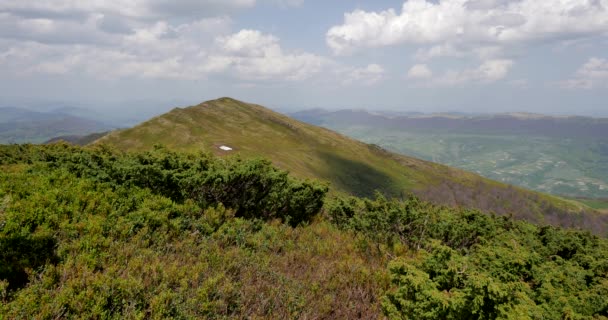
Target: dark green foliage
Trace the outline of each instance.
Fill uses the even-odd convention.
[[[378,299],[390,283],[382,263],[371,263],[361,258],[352,244],[353,240],[323,221],[294,228],[277,220],[307,222],[321,205],[325,188],[312,183],[293,180],[263,161],[226,161],[205,156],[177,155],[158,149],[151,153],[121,154],[108,150],[86,150],[64,146],[6,146],[0,173],[0,319],[45,319],[66,318],[127,319],[203,318],[210,319],[241,318],[375,318],[379,313]],[[244,190],[252,193],[242,197],[243,202],[228,203],[190,198],[192,189],[183,190],[200,182],[208,183],[225,174],[229,177],[240,173],[265,185],[251,184]],[[282,203],[278,205],[269,202],[252,189],[270,187],[269,196]],[[240,180],[232,178],[216,182],[213,186],[222,189]],[[250,203],[247,198],[255,196],[261,204]],[[235,204],[243,216],[235,217],[237,208],[226,208]],[[177,191],[167,187],[163,183],[178,187]],[[268,215],[259,217],[247,210]],[[256,175],[249,170],[260,170]]]
[[[0,236],[0,279],[6,279],[9,284],[8,290],[12,290],[22,287],[27,283],[28,277],[25,269],[36,269],[41,267],[48,263],[54,263],[57,259],[55,253],[56,240],[49,236],[28,236],[11,235],[9,236]]]
[[[85,149],[60,144],[51,146],[0,146],[0,318],[125,318],[379,318],[381,309],[389,319],[608,319],[608,241],[586,232],[538,226],[504,217],[498,217],[467,209],[439,207],[413,197],[401,201],[388,199],[378,193],[375,199],[337,198],[325,204],[325,216],[313,219],[322,206],[327,187],[313,182],[296,180],[264,160],[220,159],[205,154],[193,155],[170,152],[160,147],[148,152],[125,154],[104,147]]]
[[[167,197],[180,203],[187,199],[194,199],[202,209],[220,204],[235,210],[237,217],[269,219],[279,218],[293,225],[309,221],[321,208],[328,187],[312,181],[298,181],[289,177],[287,172],[276,169],[271,163],[265,160],[217,159],[208,154],[188,155],[171,152],[160,146],[149,152],[126,154],[101,146],[92,150],[82,149],[64,144],[43,147],[30,145],[2,147],[0,153],[0,164],[8,164],[22,162],[30,163],[39,161],[54,169],[62,168],[79,177],[87,178],[97,182],[107,183],[117,188],[123,186],[134,186],[150,189],[153,193]]]
[[[361,232],[378,244],[391,248],[400,243],[418,252],[411,256],[397,259],[389,265],[394,288],[387,293],[382,305],[389,318],[434,319],[585,319],[608,317],[608,244],[606,240],[582,231],[566,230],[553,227],[538,227],[504,217],[488,216],[476,211],[436,207],[412,198],[402,201],[390,200],[378,195],[375,200],[339,199],[328,206],[327,214],[331,220],[342,228]]]
[[[295,225],[308,221],[322,208],[324,195],[327,191],[327,187],[314,183],[297,181],[289,177],[287,172],[279,170],[273,167],[270,162],[263,160],[256,160],[244,161],[237,159],[219,165],[215,164],[204,175],[198,174],[189,175],[180,182],[181,187],[187,197],[194,199],[203,207],[217,203],[221,203],[230,208],[235,209],[237,217],[270,219],[277,218],[288,220],[290,224]]]

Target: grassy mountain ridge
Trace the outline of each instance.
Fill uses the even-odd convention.
[[[502,184],[465,171],[389,152],[377,146],[363,143],[326,129],[303,123],[258,105],[241,102],[230,98],[222,98],[186,108],[178,108],[129,129],[112,132],[94,143],[113,145],[121,150],[134,151],[149,150],[154,144],[162,144],[173,150],[193,152],[208,151],[220,156],[237,155],[245,158],[265,157],[279,167],[288,170],[297,177],[319,179],[331,183],[334,190],[359,196],[372,196],[375,189],[390,196],[402,197],[407,193],[411,192],[424,199],[440,204],[476,208],[505,215],[510,214],[516,217],[536,222],[567,226],[584,227],[599,233],[604,233],[606,216],[599,214],[583,204]],[[233,151],[222,151],[219,146],[230,146]]]

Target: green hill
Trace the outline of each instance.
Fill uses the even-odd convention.
[[[576,201],[571,201],[498,183],[468,172],[429,162],[389,152],[377,146],[363,143],[326,129],[303,123],[258,105],[241,102],[230,98],[222,98],[186,108],[178,108],[129,129],[112,132],[93,143],[111,145],[125,151],[137,151],[148,150],[157,144],[162,144],[173,150],[192,152],[207,151],[220,156],[237,155],[245,158],[260,157],[269,159],[277,166],[301,178],[314,178],[329,182],[337,192],[369,197],[377,190],[389,196],[403,197],[408,193],[413,193],[421,198],[435,203],[480,209],[487,212],[492,211],[502,215],[508,215],[538,223],[546,223],[569,227],[583,227],[598,233],[604,233],[607,217]],[[230,151],[221,150],[221,146],[231,147]]]

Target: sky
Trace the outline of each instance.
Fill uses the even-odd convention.
[[[47,107],[57,105],[93,108],[99,111],[126,113],[152,113],[226,96],[283,110],[315,108],[337,109],[352,108],[432,112],[454,111],[479,113],[522,112],[608,116],[608,0],[411,0],[407,1],[291,0],[0,0],[0,105]]]

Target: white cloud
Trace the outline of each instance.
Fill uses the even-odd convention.
[[[608,60],[594,57],[591,58],[577,70],[573,78],[567,80],[560,83],[561,87],[572,89],[585,89],[604,88],[608,88]]]
[[[370,12],[359,10],[344,14],[344,24],[331,27],[326,34],[326,42],[335,54],[348,54],[358,49],[403,44],[425,45],[430,47],[428,54],[420,53],[421,56],[451,55],[474,48],[482,48],[489,47],[492,52],[504,47],[515,46],[530,42],[560,41],[604,34],[608,31],[608,0],[521,0],[517,1],[495,0],[442,0],[435,2],[424,0],[409,0],[404,3],[399,14],[393,9],[377,12]]]
[[[407,74],[407,77],[411,79],[427,79],[432,77],[433,75],[432,71],[431,71],[427,65],[423,64],[418,64],[411,67]]]
[[[459,71],[449,70],[438,76],[432,76],[431,70],[425,65],[415,65],[408,73],[408,78],[413,81],[418,81],[418,86],[429,87],[457,87],[469,84],[489,84],[500,80],[506,77],[514,61],[503,59],[497,60],[489,60],[484,62],[478,67]]]
[[[278,39],[272,35],[264,34],[256,30],[248,30],[244,29],[237,33],[225,37],[221,37],[216,40],[222,49],[226,52],[240,56],[258,57],[262,57],[265,55],[275,55],[280,54],[280,48],[278,44]]]
[[[80,20],[57,20],[45,18],[24,18],[8,13],[4,13],[0,12],[0,38],[61,44],[66,43],[86,43],[104,45],[111,43],[117,40],[116,35],[101,30],[100,25],[104,18],[100,15],[92,15]]]
[[[57,18],[69,16],[95,13],[109,15],[116,15],[133,18],[144,19],[165,19],[173,17],[189,17],[198,19],[225,13],[235,10],[254,7],[256,0],[133,0],[129,1],[115,0],[90,0],[86,1],[74,0],[52,0],[38,1],[4,0],[0,4],[0,12],[11,12],[26,16],[52,16]]]
[[[378,83],[384,79],[386,72],[383,67],[377,64],[370,64],[365,67],[357,68],[346,68],[342,69],[337,72],[339,78],[340,78],[343,85],[359,85],[370,86]]]
[[[234,34],[218,38],[216,42],[221,50],[210,58],[216,63],[211,64],[209,69],[220,71],[230,71],[239,78],[246,80],[265,80],[278,78],[288,80],[302,80],[320,72],[325,64],[329,64],[328,60],[320,56],[304,52],[285,53],[279,43],[279,39],[271,35],[255,30],[244,29]]]
[[[196,23],[174,27],[162,21],[137,30],[131,35],[125,36],[117,47],[101,47],[85,45],[54,45],[31,42],[14,44],[4,51],[0,51],[0,65],[15,73],[23,75],[36,73],[57,74],[82,74],[98,78],[135,77],[140,78],[189,79],[201,79],[213,74],[222,73],[239,79],[250,80],[296,81],[306,79],[322,71],[324,66],[330,66],[330,61],[322,57],[306,52],[285,52],[281,47],[277,37],[254,30],[242,30],[233,34],[217,37],[208,43],[199,42],[200,35],[196,38],[190,38],[190,31],[200,25],[217,25],[213,22],[197,21]]]
[[[197,79],[220,73],[239,79],[252,80],[302,80],[320,72],[330,60],[307,52],[289,52],[283,49],[277,37],[254,30],[243,30],[231,34],[232,20],[223,13],[255,6],[256,0],[135,0],[131,1],[107,0],[78,1],[72,0],[23,1],[18,0],[5,0],[0,2],[0,71],[23,75],[30,75],[35,73],[84,75],[100,78],[133,77],[146,78]],[[284,6],[302,5],[303,0],[263,0],[270,4]]]
[[[460,86],[469,83],[491,83],[503,79],[508,73],[513,64],[512,60],[490,60],[482,63],[479,67],[472,69],[467,69],[463,71],[449,71],[440,77],[434,80],[435,83],[439,85],[450,86]]]

